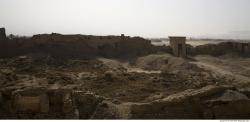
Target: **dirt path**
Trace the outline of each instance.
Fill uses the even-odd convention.
[[[249,85],[250,83],[250,78],[246,76],[244,76],[235,72],[229,71],[231,70],[229,69],[234,67],[229,67],[229,66],[225,64],[225,66],[224,66],[220,64],[220,66],[216,66],[218,65],[216,63],[208,62],[200,60],[201,61],[196,62],[192,62],[193,64],[197,64],[196,65],[209,71],[211,71],[212,74],[216,76],[223,76],[228,79],[235,79],[234,82],[232,82],[233,85],[240,86]]]
[[[130,72],[144,73],[149,74],[159,74],[162,72],[160,71],[154,71],[144,70],[140,68],[127,68],[127,71]]]

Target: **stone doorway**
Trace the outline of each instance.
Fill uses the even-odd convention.
[[[182,53],[183,45],[182,44],[178,44],[178,56],[181,57],[182,57]]]

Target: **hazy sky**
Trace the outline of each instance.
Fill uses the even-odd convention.
[[[155,37],[166,37],[170,35],[195,36],[210,36],[227,37],[232,36],[232,38],[250,38],[250,0],[0,0],[0,26],[5,27],[8,34],[31,35],[39,33],[49,33],[54,32],[66,34],[82,34],[105,35],[119,35],[122,33],[132,36]]]

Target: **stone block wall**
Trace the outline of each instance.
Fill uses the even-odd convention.
[[[48,94],[47,96],[46,92],[42,92],[39,94],[34,95],[20,94],[18,93],[14,95],[13,106],[17,114],[18,113],[44,113],[49,112],[49,103]]]

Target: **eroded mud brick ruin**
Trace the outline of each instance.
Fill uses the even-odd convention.
[[[5,28],[0,28],[0,41],[7,39],[6,38]]]
[[[0,37],[5,40],[0,42],[0,119],[239,119],[250,118],[250,75],[249,71],[250,43],[232,42],[227,42],[194,46],[186,44],[186,37],[170,37],[170,46],[157,46],[152,44],[150,40],[139,37],[130,37],[123,34],[116,36],[70,35],[64,35],[55,33],[49,34],[40,34],[25,38],[20,37],[12,38],[6,38],[5,29],[0,29]],[[187,56],[187,51],[189,58],[177,58]]]
[[[169,37],[170,41],[170,45],[172,49],[174,55],[178,57],[185,57],[187,56],[186,47],[186,37],[179,37],[171,36]]]
[[[3,48],[5,48],[6,39],[8,39],[6,37],[5,28],[0,28],[0,55],[1,55],[5,53]],[[2,56],[0,56],[0,57],[1,57]]]
[[[125,34],[121,34],[121,39],[124,39],[125,38]]]
[[[233,43],[233,50],[237,51],[237,52],[245,54],[245,53],[249,53],[250,49],[250,44],[246,43]]]

